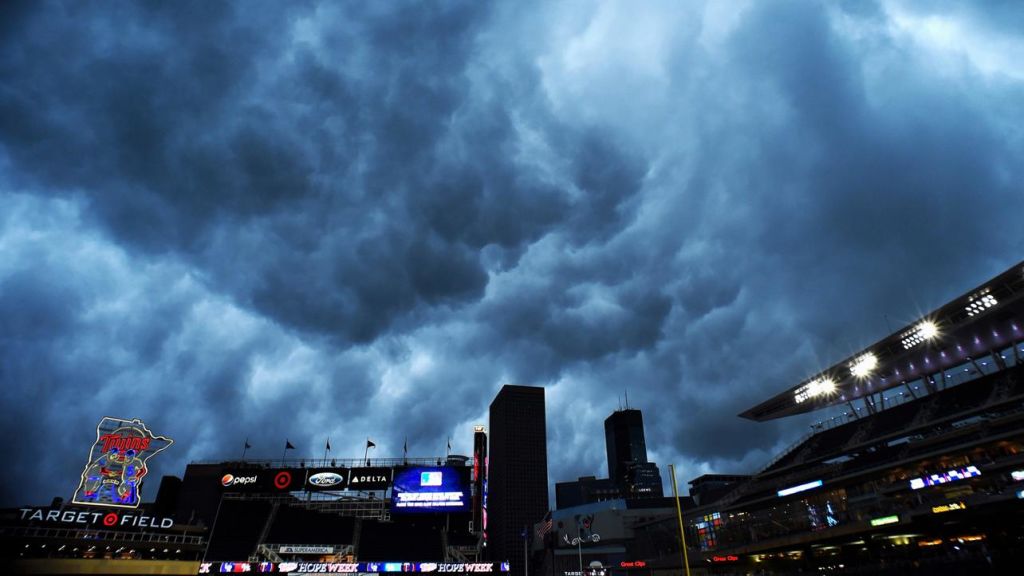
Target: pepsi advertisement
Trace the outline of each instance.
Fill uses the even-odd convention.
[[[396,471],[393,484],[391,509],[393,513],[418,513],[463,512],[469,511],[470,497],[466,475],[456,468],[443,466],[444,467],[412,467]]]

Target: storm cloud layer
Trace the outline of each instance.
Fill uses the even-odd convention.
[[[708,472],[751,473],[805,430],[805,419],[753,425],[734,415],[842,358],[1017,262],[1024,256],[1024,8],[1010,2],[975,11],[949,3],[888,2],[568,3],[534,5],[464,1],[447,3],[2,3],[0,21],[0,433],[7,440],[1,505],[38,503],[73,492],[97,421],[104,415],[144,419],[154,431],[177,439],[150,474],[181,474],[185,462],[236,458],[248,437],[253,457],[278,457],[286,437],[306,456],[319,456],[328,436],[337,457],[357,457],[370,436],[380,457],[399,455],[407,437],[411,456],[470,451],[472,424],[486,423],[487,406],[503,383],[533,384],[547,388],[550,481],[605,473],[602,422],[628,390],[630,405],[644,410],[651,459],[680,466],[683,480]]]

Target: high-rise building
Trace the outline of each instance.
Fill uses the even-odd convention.
[[[485,427],[477,424],[474,428],[474,441],[472,475],[472,531],[477,532],[484,531],[486,527],[484,519],[486,505],[484,499],[486,487],[487,461],[487,435]]]
[[[624,496],[629,498],[662,497],[663,491],[660,475],[656,465],[648,462],[641,410],[629,408],[612,413],[605,421],[605,429],[609,476],[612,482],[622,490]]]
[[[490,406],[489,423],[490,438],[487,511],[488,556],[495,561],[510,560],[512,576],[524,576],[524,530],[527,536],[535,523],[541,521],[548,510],[547,462],[544,388],[505,384]]]

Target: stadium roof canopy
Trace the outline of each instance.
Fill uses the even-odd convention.
[[[930,376],[943,374],[946,369],[964,364],[1009,348],[1024,340],[1024,262],[1020,262],[1001,274],[859,352],[808,378],[792,388],[740,414],[744,418],[763,421],[804,413],[823,408],[862,399],[873,404],[874,394],[924,378],[927,386],[933,386]]]

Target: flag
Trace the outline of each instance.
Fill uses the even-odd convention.
[[[247,439],[245,440],[244,449],[246,449],[246,450],[251,448],[251,446]]]
[[[403,450],[404,456],[407,456],[408,451],[407,442],[407,438],[406,436],[405,441],[403,446]]]
[[[538,537],[542,537],[546,534],[551,531],[553,527],[553,523],[551,511],[548,511],[542,521],[536,529],[536,534]]]
[[[331,448],[330,442],[328,437],[326,444],[326,450],[330,452]]]
[[[367,443],[366,447],[367,449],[376,447],[375,443],[373,442],[369,439],[367,439]]]
[[[289,440],[286,439],[286,443],[285,450],[291,449],[295,449],[295,447],[291,444]]]
[[[449,455],[452,449],[450,441],[450,436],[447,441],[447,448]]]

